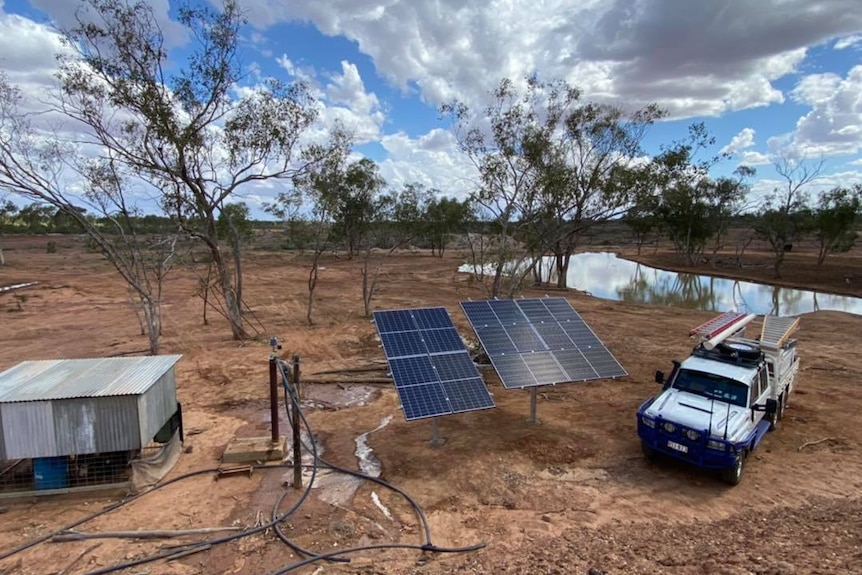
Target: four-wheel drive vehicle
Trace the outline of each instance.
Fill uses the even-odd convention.
[[[781,420],[799,368],[796,340],[789,338],[798,326],[798,318],[764,317],[760,339],[744,338],[745,327],[757,317],[752,314],[728,312],[690,331],[698,342],[688,359],[673,362],[673,369],[666,378],[660,370],[655,373],[655,381],[663,385],[661,392],[643,403],[637,411],[638,429],[644,453],[648,458],[661,453],[705,469],[721,470],[722,480],[734,485],[741,481],[746,458],[759,444],[769,430],[776,428]]]

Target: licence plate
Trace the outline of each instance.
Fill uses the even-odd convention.
[[[687,453],[689,448],[685,445],[683,445],[673,441],[668,441],[668,447],[677,451],[679,451],[683,453]]]

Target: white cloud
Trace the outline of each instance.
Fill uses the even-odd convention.
[[[853,35],[842,38],[836,41],[833,47],[836,50],[841,50],[857,46],[862,44],[862,35]]]
[[[854,154],[862,150],[862,64],[851,69],[844,79],[830,74],[823,74],[805,78],[793,91],[806,103],[811,106],[812,110],[798,120],[791,144],[799,154],[810,156],[826,156]]]
[[[732,138],[730,143],[726,145],[720,150],[720,154],[734,154],[738,152],[751,147],[754,146],[754,140],[755,130],[749,127],[745,128]]]
[[[755,151],[749,151],[744,151],[740,156],[740,165],[751,166],[766,165],[772,163],[772,158],[767,154]]]
[[[861,158],[848,162],[849,165],[858,166],[862,166],[862,158]]]
[[[668,108],[674,117],[711,115],[783,102],[784,95],[772,83],[799,68],[808,47],[862,30],[862,11],[858,10],[858,0],[738,0],[731,5],[723,2],[694,2],[683,0],[589,0],[575,3],[565,0],[434,0],[419,2],[388,0],[334,0],[310,3],[303,0],[243,0],[250,23],[263,29],[284,21],[311,22],[326,35],[340,35],[357,42],[361,51],[371,57],[379,73],[404,91],[417,87],[425,101],[435,106],[455,96],[476,106],[501,77],[518,78],[538,70],[546,78],[564,77],[583,89],[590,99],[607,99],[636,106],[655,101]]]
[[[475,189],[475,169],[466,157],[458,151],[457,142],[448,130],[434,129],[419,138],[411,138],[402,132],[383,136],[381,142],[389,157],[380,163],[381,174],[392,187],[398,188],[407,183],[415,182],[438,189],[445,195],[462,199]]]

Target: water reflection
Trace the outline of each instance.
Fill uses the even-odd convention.
[[[598,298],[713,311],[725,311],[731,309],[746,310],[753,313],[792,316],[819,310],[833,310],[862,315],[862,299],[850,296],[843,296],[686,273],[679,273],[656,269],[616,257],[614,253],[578,253],[572,257],[567,279],[570,287],[588,292]],[[464,265],[460,271],[470,271],[469,265]],[[549,262],[544,262],[543,270],[549,270]]]

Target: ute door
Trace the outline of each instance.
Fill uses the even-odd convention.
[[[750,409],[756,405],[764,406],[767,400],[771,398],[767,369],[761,368],[752,383],[750,388],[749,405],[752,421],[756,426],[765,416],[765,411]]]

